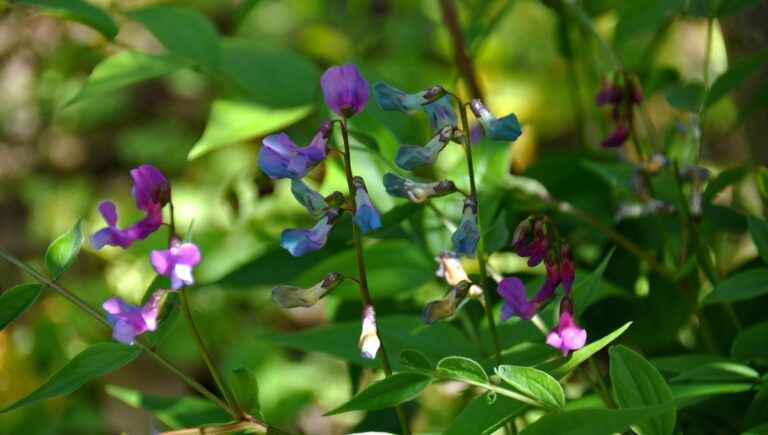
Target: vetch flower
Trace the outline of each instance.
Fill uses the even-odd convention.
[[[620,121],[613,132],[601,142],[601,146],[605,148],[611,148],[618,147],[624,144],[627,140],[629,138],[630,132],[628,128],[624,123]]]
[[[307,186],[304,182],[299,179],[291,179],[291,192],[298,202],[308,210],[311,215],[316,216],[320,216],[328,206],[324,197],[319,193]]]
[[[514,316],[529,320],[533,317],[538,308],[536,303],[528,301],[524,284],[518,277],[509,277],[504,279],[498,284],[497,292],[502,298],[504,302],[501,313],[501,320],[504,321]]]
[[[145,164],[131,170],[130,174],[133,180],[132,194],[136,202],[137,208],[146,212],[154,211],[157,208],[161,208],[170,201],[170,186],[165,176],[155,167],[151,165]]]
[[[340,273],[332,272],[327,274],[323,280],[310,288],[302,288],[293,286],[283,285],[276,286],[272,290],[272,299],[279,305],[284,308],[311,307],[337,287],[343,281],[344,277]]]
[[[407,170],[413,170],[419,167],[433,164],[436,160],[439,154],[454,136],[456,128],[448,126],[439,130],[425,146],[407,145],[402,145],[398,150],[395,160],[396,164],[401,168]]]
[[[369,94],[369,85],[358,69],[354,64],[345,64],[347,65],[334,66],[325,71],[321,79],[321,86],[326,104],[330,109],[340,116],[345,118],[349,118],[362,111],[368,102]]]
[[[517,118],[513,113],[497,119],[483,104],[481,100],[477,99],[473,99],[470,104],[471,109],[475,115],[483,129],[487,137],[493,140],[504,141],[515,141],[522,133],[521,127]]]
[[[386,111],[399,111],[405,113],[410,113],[423,106],[436,101],[447,94],[445,89],[440,86],[434,86],[428,89],[412,94],[408,94],[401,90],[382,82],[376,82],[373,87],[379,106]]]
[[[363,358],[371,360],[375,359],[377,353],[381,345],[377,332],[376,318],[375,311],[372,305],[366,305],[363,310],[362,317],[362,329],[358,344],[361,354]]]
[[[193,285],[194,281],[192,273],[193,268],[197,266],[201,260],[201,253],[198,247],[194,244],[190,242],[181,243],[178,239],[174,238],[171,242],[169,249],[165,250],[153,250],[150,256],[152,265],[155,271],[160,275],[166,276],[170,277],[171,285],[171,290],[177,290],[183,286]]]
[[[581,348],[586,344],[587,332],[577,324],[573,318],[572,311],[572,302],[568,297],[564,297],[561,302],[559,322],[555,329],[548,334],[545,342],[550,346],[560,350],[564,357],[570,352]]]
[[[477,204],[475,198],[469,197],[464,200],[463,214],[460,222],[452,237],[452,241],[454,246],[454,250],[457,254],[474,258],[477,245],[480,238],[480,234],[477,223]]]
[[[327,212],[317,223],[312,229],[288,229],[284,231],[281,236],[281,246],[287,250],[295,258],[320,249],[326,244],[328,235],[334,222],[339,217],[339,210],[333,209]]]
[[[364,235],[377,229],[381,228],[382,225],[379,213],[371,202],[363,178],[356,176],[352,178],[352,183],[355,190],[355,204],[356,208],[353,220]]]
[[[438,263],[438,268],[436,272],[436,276],[443,279],[451,286],[455,286],[464,281],[471,282],[471,281],[463,267],[459,256],[455,253],[446,251],[434,258]],[[472,284],[469,288],[469,297],[472,299],[478,299],[482,301],[483,290],[479,286]]]
[[[445,95],[431,103],[424,105],[423,108],[428,117],[432,131],[437,131],[445,127],[458,127],[458,122],[457,117],[453,109],[450,96]]]
[[[549,240],[547,236],[546,225],[544,219],[532,216],[521,222],[516,229],[513,237],[512,250],[522,257],[529,257],[528,264],[529,267],[534,267],[543,261],[546,257],[549,251]]]
[[[273,179],[286,178],[299,179],[304,177],[310,169],[326,158],[328,149],[327,145],[330,137],[331,127],[330,122],[325,122],[320,128],[308,146],[303,148],[298,147],[284,132],[268,136],[263,139],[261,148],[259,152],[259,165],[263,172]]]
[[[431,324],[436,321],[445,319],[454,315],[461,307],[466,302],[471,284],[467,281],[462,281],[450,289],[442,299],[428,303],[425,307],[422,318],[426,324]]]
[[[113,338],[117,341],[128,345],[133,344],[135,337],[149,331],[154,331],[157,327],[159,309],[160,303],[165,292],[162,290],[158,290],[152,296],[143,306],[137,306],[127,303],[119,298],[111,298],[104,302],[102,306],[104,310],[108,313],[107,320],[113,329]]]
[[[99,206],[99,210],[107,224],[107,227],[101,229],[91,236],[91,242],[95,249],[100,249],[106,245],[128,248],[134,242],[138,240],[143,240],[156,231],[162,224],[162,213],[161,209],[155,206],[150,206],[148,212],[145,217],[138,222],[124,229],[117,228],[117,214],[116,205],[110,201],[102,201]]]
[[[442,180],[435,182],[419,182],[408,179],[392,173],[386,173],[383,178],[383,183],[387,192],[391,195],[399,197],[406,198],[415,203],[422,203],[430,198],[444,196],[457,191],[455,184],[449,180]]]

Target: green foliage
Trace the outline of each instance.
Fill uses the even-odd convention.
[[[577,435],[607,435],[628,430],[632,426],[658,416],[670,410],[669,406],[662,406],[628,408],[616,410],[608,409],[584,409],[548,414],[529,426],[519,433],[522,435],[543,435],[548,434]]]
[[[57,280],[70,266],[74,261],[80,251],[83,241],[82,221],[78,221],[78,223],[69,231],[59,237],[50,244],[45,254],[45,265],[53,280]]]
[[[748,218],[749,232],[757,248],[759,254],[763,261],[768,264],[768,223],[764,220],[751,216]]]
[[[761,322],[750,327],[740,332],[733,341],[731,349],[731,355],[736,358],[743,360],[748,360],[756,358],[768,356],[768,322]]]
[[[259,402],[259,390],[256,372],[252,369],[244,367],[240,367],[232,371],[231,380],[232,388],[238,403],[245,411],[254,416],[259,416],[261,408]]]
[[[489,383],[489,379],[484,369],[476,362],[471,359],[463,357],[447,357],[440,360],[437,365],[437,373],[442,376],[477,384],[485,384]]]
[[[0,294],[0,332],[12,322],[19,317],[35,302],[42,292],[43,286],[39,284],[20,284]]]
[[[551,408],[563,408],[565,405],[565,394],[563,389],[557,380],[545,372],[531,367],[504,365],[497,367],[495,373],[507,383],[512,386],[517,390],[529,397],[542,403]]]
[[[101,9],[83,0],[15,0],[20,4],[40,7],[45,12],[55,16],[59,16],[66,19],[78,22],[93,28],[102,34],[108,39],[114,39],[117,35],[118,31],[118,27],[113,18]]]
[[[451,423],[449,427],[444,433],[446,435],[461,435],[471,433],[475,433],[483,435],[487,435],[492,433],[502,426],[508,421],[525,410],[526,405],[518,401],[502,396],[491,395],[493,393],[486,393],[475,398],[468,404],[464,408],[461,412]]]
[[[616,330],[598,340],[592,342],[580,349],[572,353],[568,360],[559,365],[553,364],[547,364],[545,367],[548,372],[557,378],[562,378],[576,368],[583,362],[615,340],[620,336],[631,326],[632,322],[628,322]]]
[[[374,383],[354,397],[350,401],[327,413],[327,415],[332,415],[357,410],[368,410],[381,409],[412,400],[431,383],[432,379],[430,376],[418,373],[405,373],[397,373]]]
[[[758,268],[740,272],[719,283],[707,297],[703,301],[704,304],[710,304],[722,302],[729,302],[747,300],[755,298],[768,292],[768,269],[762,268]]]

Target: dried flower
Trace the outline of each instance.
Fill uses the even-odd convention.
[[[467,281],[462,281],[449,290],[442,299],[428,303],[425,307],[422,318],[426,324],[431,324],[436,321],[445,319],[454,315],[461,307],[466,300],[471,284]]]
[[[408,199],[413,202],[420,203],[424,202],[430,198],[444,196],[456,191],[456,186],[452,181],[448,180],[427,183],[414,181],[392,173],[386,173],[383,178],[383,183],[387,192],[391,195]]]
[[[361,354],[363,358],[371,360],[375,359],[377,353],[381,345],[380,339],[377,334],[377,328],[375,311],[372,305],[366,305],[363,310],[362,317],[362,329],[358,344]]]
[[[332,272],[327,274],[323,280],[310,288],[302,288],[293,286],[283,285],[276,286],[272,290],[272,299],[279,305],[284,308],[311,307],[337,287],[343,281],[344,277],[340,273]]]

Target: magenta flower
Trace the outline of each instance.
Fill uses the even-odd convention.
[[[369,94],[369,85],[358,69],[353,63],[340,66],[334,66],[325,71],[321,79],[321,86],[326,104],[333,111],[340,116],[345,118],[349,118],[362,111],[368,102]]]
[[[137,240],[142,240],[146,238],[159,228],[162,224],[162,212],[160,207],[156,205],[150,206],[146,215],[142,220],[124,229],[117,228],[117,212],[115,204],[110,201],[102,201],[99,206],[99,210],[108,226],[94,233],[91,237],[91,242],[95,249],[100,249],[106,245],[128,248],[131,244]]]
[[[325,159],[328,151],[327,146],[332,125],[326,121],[320,128],[308,146],[303,148],[298,147],[284,132],[268,136],[263,139],[259,154],[259,165],[263,172],[273,179],[285,178],[298,179],[303,178],[310,169]]]
[[[159,306],[164,292],[161,290],[155,292],[146,304],[142,306],[137,306],[127,303],[119,298],[111,298],[104,302],[102,306],[104,310],[108,313],[107,320],[113,329],[113,338],[117,341],[129,345],[133,343],[136,336],[140,335],[148,331],[154,331],[157,326],[157,319],[159,311]]]
[[[561,310],[559,322],[555,329],[547,335],[546,343],[550,346],[560,350],[563,356],[567,356],[569,352],[582,348],[586,344],[587,334],[586,330],[578,326],[572,316],[572,312]]]
[[[190,242],[181,243],[179,240],[174,238],[168,250],[153,250],[151,253],[151,262],[154,269],[159,275],[170,277],[172,290],[177,290],[183,286],[194,284],[194,279],[192,273],[193,268],[197,266],[201,260],[201,253],[198,247],[194,244]]]

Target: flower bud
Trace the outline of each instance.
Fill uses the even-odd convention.
[[[369,85],[358,69],[354,64],[349,64],[340,66],[334,66],[328,69],[321,78],[321,86],[326,104],[333,111],[340,116],[347,118],[351,117],[362,111],[367,104],[369,96]]]
[[[309,288],[302,288],[293,286],[283,285],[276,286],[272,290],[272,299],[280,306],[284,308],[309,307],[314,305],[322,298],[328,294],[333,290],[342,282],[344,277],[339,273],[333,272],[328,274],[321,282]]]
[[[352,183],[355,190],[355,202],[356,208],[353,220],[360,229],[363,235],[382,227],[381,219],[378,211],[373,205],[370,199],[363,178],[356,176],[352,178]]]
[[[381,345],[380,339],[377,334],[377,330],[375,310],[372,305],[366,305],[363,310],[362,317],[362,329],[358,345],[360,349],[362,358],[374,360]]]
[[[464,202],[463,213],[461,221],[452,236],[452,240],[455,252],[460,255],[471,257],[475,257],[476,248],[480,238],[480,234],[477,222],[477,205],[476,200],[472,197],[467,197]]]
[[[477,99],[473,99],[470,104],[470,108],[478,120],[488,138],[499,141],[515,141],[522,133],[521,127],[515,114],[510,114],[498,119],[485,107],[481,100]]]

